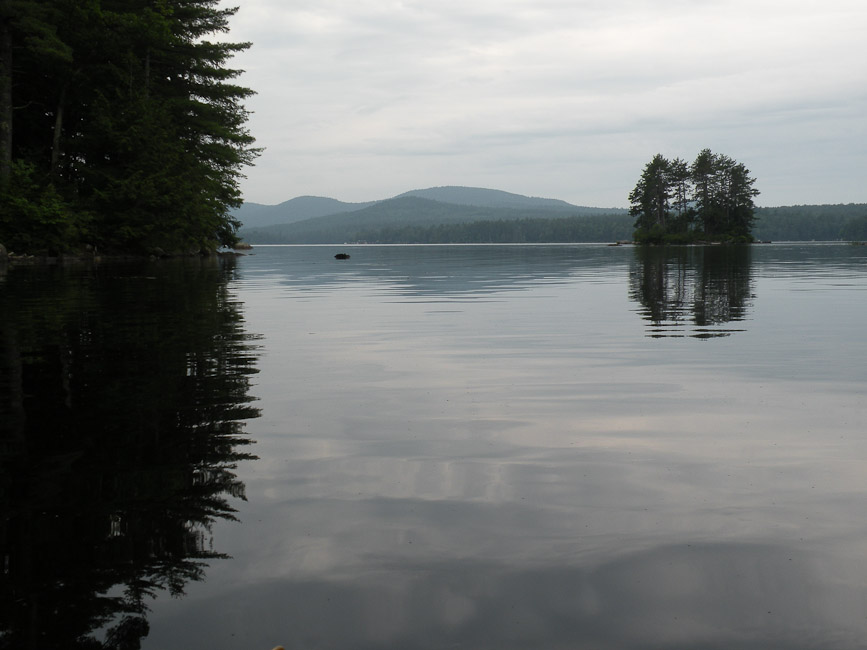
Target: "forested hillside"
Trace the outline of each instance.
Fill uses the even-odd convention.
[[[626,214],[547,218],[527,218],[504,220],[483,220],[466,223],[444,224],[433,226],[392,226],[358,231],[357,241],[385,243],[411,243],[434,244],[461,243],[545,243],[568,242],[611,242],[629,240],[632,229],[632,219]]]
[[[244,229],[240,232],[246,241],[253,244],[295,243],[300,244],[358,242],[383,243],[473,243],[606,242],[631,240],[633,231],[633,218],[624,210],[599,210],[599,214],[563,215],[539,209],[527,210],[454,205],[402,195],[402,198],[379,202],[365,209],[264,228]],[[805,206],[756,208],[754,234],[759,241],[867,239],[867,203],[830,206]]]
[[[348,203],[325,197],[300,196],[276,205],[268,205],[246,202],[231,213],[245,228],[259,228],[274,225],[292,223],[309,219],[360,210],[370,206],[375,202],[357,203]]]
[[[213,42],[207,38],[228,32],[228,19],[236,10],[220,8],[219,0],[161,0],[157,2],[120,2],[116,0],[4,0],[0,6],[0,243],[17,252],[56,253],[84,248],[126,252],[197,251],[235,242],[236,223],[228,211],[241,203],[239,180],[242,169],[258,155],[245,125],[248,116],[242,103],[253,91],[234,83],[240,72],[226,67],[233,55],[249,47],[248,43]]]
[[[266,205],[246,202],[233,212],[233,216],[241,222],[244,229],[260,228],[274,225],[287,224],[299,221],[361,210],[396,199],[419,198],[446,204],[477,208],[506,209],[521,211],[513,214],[560,216],[615,214],[624,214],[624,209],[596,208],[574,205],[561,200],[532,197],[491,189],[457,186],[443,186],[409,191],[388,199],[359,203],[348,203],[325,197],[300,196],[276,205]],[[386,211],[393,212],[392,206],[384,205]],[[368,213],[363,219],[368,219],[372,213]],[[487,212],[488,216],[494,216],[494,212]],[[446,222],[453,217],[447,215]]]
[[[413,190],[400,195],[396,198],[411,196],[433,200],[443,203],[492,208],[502,208],[522,210],[545,211],[570,215],[580,215],[610,213],[622,213],[623,209],[597,208],[574,205],[564,201],[556,199],[533,197],[497,190],[481,188],[458,186],[444,186],[418,190]]]
[[[567,217],[560,212],[537,208],[503,208],[445,203],[409,195],[379,202],[365,209],[264,228],[241,230],[245,241],[252,243],[328,243],[351,241],[391,242],[419,243],[429,241],[515,241],[510,234],[521,228],[523,232],[543,232],[543,226],[517,226],[517,222],[547,221],[548,231],[561,237],[588,236],[579,234],[576,225],[590,217]],[[619,215],[606,215],[599,219],[612,219],[612,224],[619,224],[626,213],[623,209]],[[572,219],[578,220],[564,230],[565,225],[556,222]],[[622,238],[628,238],[630,231],[614,228]],[[504,223],[509,223],[508,232],[501,232]],[[603,226],[594,226],[593,230],[600,233]],[[615,232],[607,224],[605,232]],[[577,241],[599,241],[582,238]],[[533,241],[541,234],[531,235]],[[557,219],[551,214],[564,215]]]
[[[867,204],[838,204],[836,205],[808,205],[762,208],[757,208],[753,234],[757,239],[765,241],[826,241],[864,239],[866,234],[860,234],[856,227],[857,221],[867,219]]]

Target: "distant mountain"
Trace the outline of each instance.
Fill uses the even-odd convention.
[[[350,241],[390,242],[523,241],[600,241],[628,239],[632,232],[632,220],[625,209],[578,206],[560,200],[525,196],[497,190],[457,186],[446,186],[408,191],[390,199],[361,203],[348,203],[325,197],[301,196],[274,206],[246,203],[234,214],[243,224],[239,234],[248,243],[340,243]],[[758,207],[753,235],[760,240],[828,240],[853,238],[867,220],[867,204]]]
[[[280,224],[286,224],[365,209],[391,200],[414,197],[431,200],[444,204],[485,208],[556,212],[571,215],[623,214],[626,210],[611,208],[598,208],[574,205],[561,200],[525,196],[498,190],[457,186],[446,186],[423,189],[411,190],[390,199],[358,203],[348,203],[325,197],[300,196],[276,205],[269,205],[247,202],[232,213],[241,222],[244,229],[260,228]]]
[[[587,207],[574,205],[561,200],[553,199],[532,197],[496,190],[469,187],[453,186],[445,186],[418,190],[413,190],[400,195],[394,198],[413,196],[451,204],[482,207],[498,208],[560,211],[571,215],[584,214],[598,214],[606,212],[623,213],[623,210]]]
[[[567,211],[559,208],[540,207],[531,200],[529,206],[521,208],[447,203],[417,196],[407,193],[391,199],[381,201],[362,209],[289,223],[253,229],[242,229],[240,236],[249,243],[339,243],[349,241],[392,241],[398,230],[403,241],[412,241],[412,232],[433,228],[480,222],[504,222],[576,217],[585,219],[591,215],[581,215],[576,205]],[[621,216],[626,214],[625,210],[608,210]],[[601,209],[595,215],[612,217],[616,214],[604,215]]]
[[[346,203],[331,198],[308,196],[300,196],[276,205],[267,205],[250,202],[246,202],[239,208],[233,212],[233,216],[239,220],[245,229],[263,227],[278,224],[286,224],[313,218],[358,210],[373,205],[374,202],[358,203]]]
[[[376,228],[392,225],[411,225],[442,223],[457,223],[492,217],[497,209],[449,204],[412,196],[403,196],[378,202],[365,208],[317,217],[291,223],[285,223],[255,229],[243,228],[241,234],[244,240],[251,243],[262,242],[263,235],[268,242],[283,241],[287,242],[326,243],[341,242],[357,238],[358,232],[362,229]]]

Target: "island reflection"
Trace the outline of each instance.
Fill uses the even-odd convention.
[[[233,471],[238,460],[255,458],[243,449],[252,442],[243,432],[243,420],[259,416],[250,405],[249,376],[255,372],[255,346],[244,330],[240,307],[226,287],[235,272],[233,259],[67,268],[13,268],[0,283],[0,544],[3,576],[0,585],[0,648],[136,648],[148,633],[147,598],[162,588],[180,596],[187,581],[203,579],[207,560],[225,556],[213,550],[208,528],[216,519],[233,519],[229,496],[244,499],[244,487]]]
[[[752,305],[751,246],[728,246],[635,247],[635,259],[629,273],[629,298],[641,304],[640,315],[648,321],[648,337],[682,337],[709,338],[727,336],[742,329],[725,326],[730,323],[744,321]]]
[[[631,313],[645,307],[629,300],[629,270],[640,271],[632,246],[571,247],[356,247],[347,263],[334,260],[331,247],[265,248],[244,259],[243,287],[247,313],[268,341],[258,390],[267,408],[256,428],[261,461],[246,478],[252,501],[244,509],[245,526],[231,547],[240,561],[221,563],[220,578],[183,602],[155,604],[148,647],[168,647],[247,648],[576,648],[859,648],[865,635],[860,541],[863,482],[852,459],[865,457],[854,395],[863,395],[864,367],[828,363],[823,375],[796,372],[847,342],[845,356],[860,359],[857,329],[805,308],[797,333],[779,333],[778,319],[744,301],[750,334],[708,343],[647,338],[644,322]],[[762,295],[805,283],[826,261],[822,251],[758,245],[750,250],[752,283]],[[850,267],[854,287],[832,304],[819,292],[785,292],[775,307],[852,304],[860,314],[864,269],[859,247],[839,260]],[[802,331],[814,332],[819,345],[803,345]],[[684,335],[695,329],[692,312],[683,321]],[[804,252],[820,261],[803,265]]]

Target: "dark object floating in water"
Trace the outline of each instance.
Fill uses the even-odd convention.
[[[346,253],[339,253],[334,256],[336,260],[337,259],[342,260],[349,259],[350,255]]]

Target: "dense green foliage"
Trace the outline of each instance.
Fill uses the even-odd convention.
[[[647,164],[638,182],[629,196],[631,214],[635,219],[635,241],[649,243],[672,242],[687,242],[699,240],[726,241],[752,241],[751,229],[755,218],[754,198],[758,193],[746,167],[730,158],[704,149],[691,164],[678,158],[670,161],[659,153]]]
[[[0,242],[19,252],[64,252],[89,244],[105,250],[144,252],[205,250],[234,242],[237,224],[228,211],[242,202],[238,182],[243,168],[258,154],[245,127],[247,114],[241,102],[253,92],[232,82],[241,72],[225,67],[230,58],[250,44],[207,41],[206,36],[228,32],[228,20],[236,10],[218,8],[219,0],[5,0],[0,7]]]

